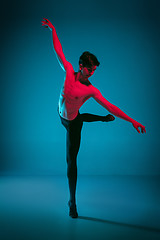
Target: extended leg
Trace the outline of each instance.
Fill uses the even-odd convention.
[[[101,116],[87,113],[83,113],[82,115],[81,113],[81,118],[83,122],[88,122],[101,121],[106,122],[113,121],[115,118],[113,115],[109,114],[105,116]]]

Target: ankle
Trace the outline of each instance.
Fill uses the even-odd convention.
[[[76,204],[75,200],[70,200],[69,199],[68,204],[71,208],[71,206],[76,206]]]

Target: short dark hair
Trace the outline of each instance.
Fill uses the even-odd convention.
[[[88,51],[84,51],[86,52],[83,52],[79,59],[79,64],[82,64],[84,68],[85,67],[90,67],[94,65],[95,66],[99,66],[100,64],[100,63],[95,55],[94,55]]]

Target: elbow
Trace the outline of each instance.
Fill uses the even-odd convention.
[[[60,57],[62,54],[62,49],[58,48],[59,47],[54,46],[55,53],[58,54],[56,55]]]
[[[117,106],[112,105],[110,110],[110,114],[111,113],[116,116],[119,117],[121,117],[120,110]]]
[[[112,104],[110,104],[107,108],[107,109],[111,114],[115,115],[116,111],[115,110],[115,106]]]

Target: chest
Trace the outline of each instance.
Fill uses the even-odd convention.
[[[68,97],[75,100],[76,102],[76,100],[80,101],[84,101],[88,99],[91,95],[91,93],[90,86],[87,86],[77,81],[77,82],[72,83],[68,84],[67,83],[64,87],[64,94],[68,99]]]

